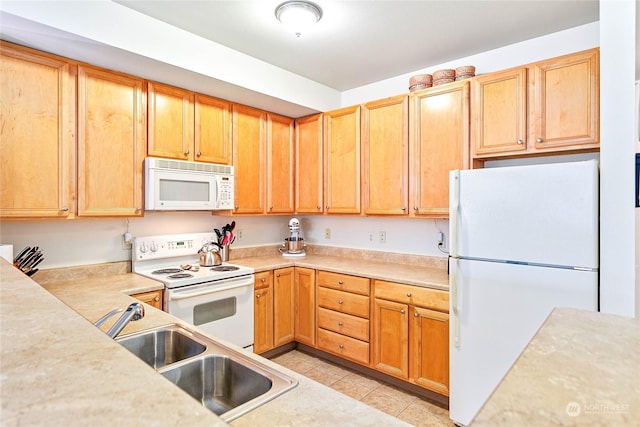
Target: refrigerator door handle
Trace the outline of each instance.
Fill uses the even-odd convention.
[[[460,170],[452,170],[450,173],[450,210],[449,214],[450,224],[450,255],[454,257],[458,257],[458,252],[457,248],[458,240],[458,215],[460,203]]]
[[[459,319],[460,315],[459,311],[458,290],[458,258],[449,258],[450,268],[449,280],[450,288],[450,305],[452,329],[452,334],[453,344],[456,348],[460,348],[460,324]]]

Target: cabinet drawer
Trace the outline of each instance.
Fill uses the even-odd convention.
[[[329,288],[351,292],[366,296],[370,295],[370,283],[368,278],[352,276],[337,273],[333,273],[322,271],[318,271],[317,280],[319,286]]]
[[[349,359],[362,364],[369,365],[369,344],[362,341],[323,329],[318,328],[317,339],[318,348],[337,355],[346,359]]]
[[[272,272],[272,271],[264,271],[266,272],[255,273],[254,285],[254,289],[259,289],[267,287],[272,284],[273,277]]]
[[[330,310],[323,308],[318,308],[318,327],[322,328],[358,339],[369,343],[369,320]]]
[[[376,280],[374,283],[374,289],[375,297],[383,299],[432,309],[445,312],[449,312],[449,292],[414,286]]]
[[[369,297],[353,294],[332,289],[319,287],[318,290],[318,305],[325,308],[369,319]]]

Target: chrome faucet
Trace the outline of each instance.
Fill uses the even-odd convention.
[[[132,303],[127,308],[117,321],[116,321],[106,333],[109,337],[114,338],[119,334],[130,321],[136,321],[142,319],[144,316],[144,309],[142,303]],[[109,318],[118,313],[124,310],[120,308],[111,311],[94,323],[94,326],[99,327]]]

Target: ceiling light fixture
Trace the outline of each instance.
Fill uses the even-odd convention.
[[[288,1],[279,5],[275,10],[275,14],[278,20],[289,30],[293,32],[298,37],[306,30],[316,24],[322,18],[322,9],[315,4],[307,1]]]

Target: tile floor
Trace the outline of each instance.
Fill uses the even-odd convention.
[[[455,425],[449,418],[447,410],[439,407],[419,397],[356,372],[296,350],[292,350],[271,360],[294,371],[365,403],[412,425],[422,427],[444,426],[451,427]]]

